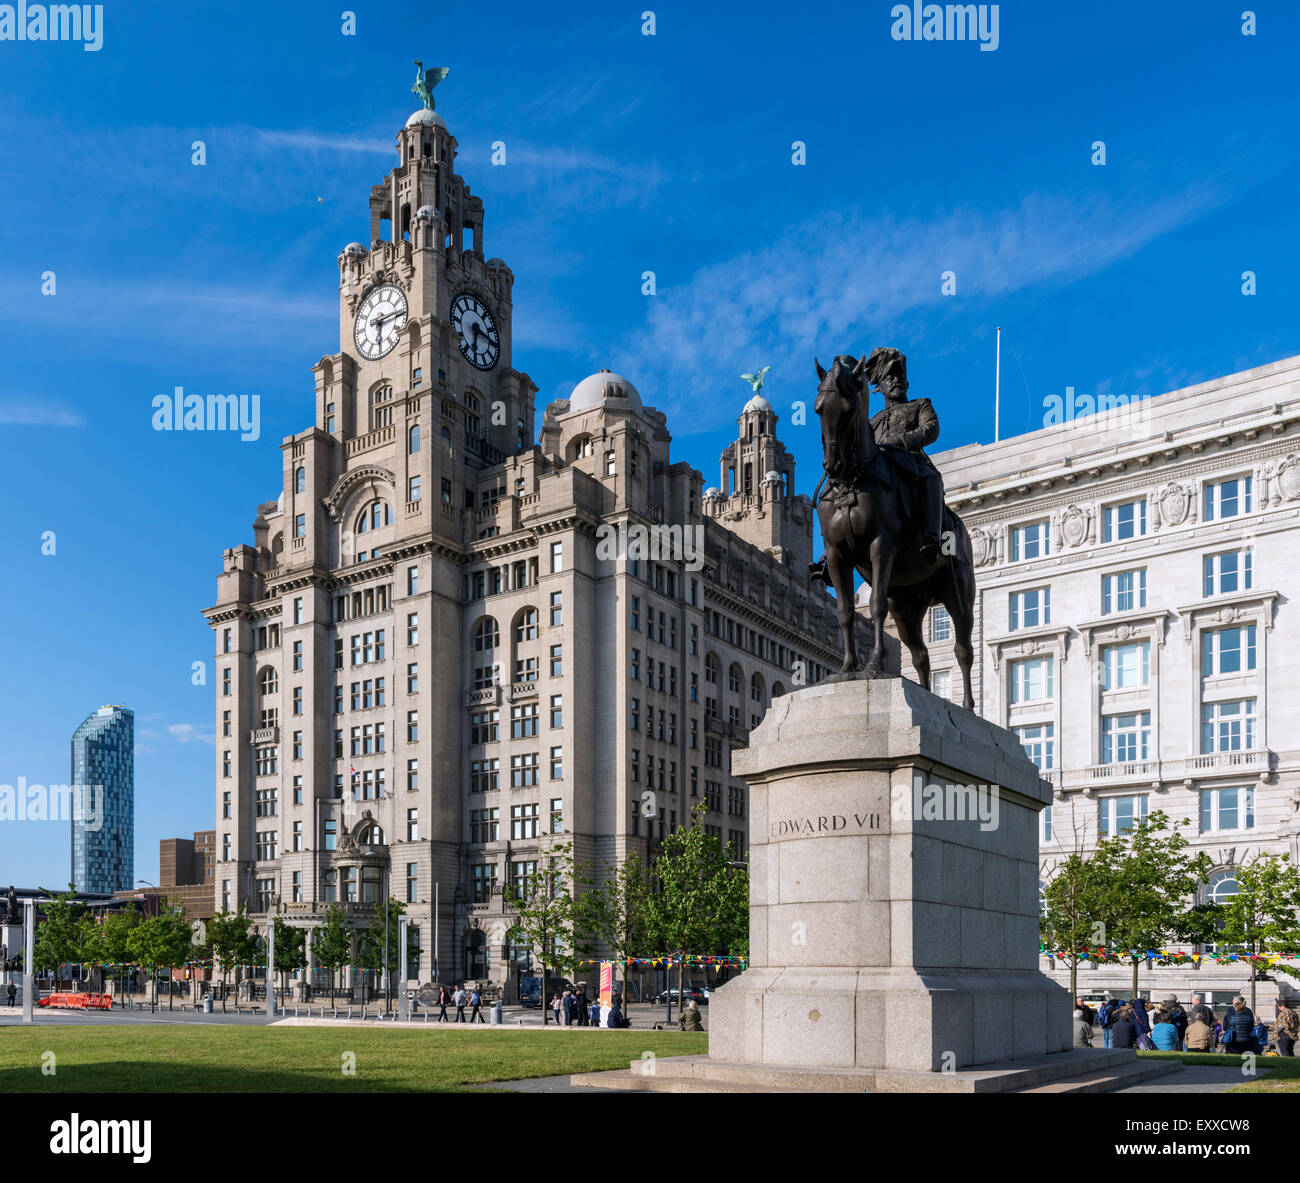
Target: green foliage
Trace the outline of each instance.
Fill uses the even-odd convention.
[[[1062,951],[1071,972],[1071,997],[1077,997],[1077,967],[1086,958],[1081,950],[1098,948],[1106,943],[1101,924],[1112,884],[1103,866],[1095,859],[1080,853],[1073,853],[1059,864],[1043,891],[1045,912],[1040,918],[1040,936],[1050,949]]]
[[[569,843],[558,843],[539,852],[538,868],[521,883],[508,885],[503,896],[515,919],[510,932],[513,941],[531,946],[539,960],[544,993],[547,969],[565,970],[573,967],[577,954],[586,943],[586,935],[576,928],[575,921],[581,916],[572,893],[580,877]],[[543,1023],[549,1022],[549,1010],[543,1005]]]
[[[336,903],[328,906],[324,913],[324,922],[313,931],[312,942],[312,951],[318,965],[329,971],[330,999],[332,1006],[335,998],[335,972],[347,964],[351,956],[352,932],[347,922],[345,910]]]
[[[219,967],[223,986],[222,995],[222,1010],[226,1011],[227,979],[230,971],[239,966],[253,964],[258,956],[257,943],[251,929],[251,920],[242,908],[234,913],[224,911],[216,913],[207,922],[208,937],[215,963]]]
[[[1300,951],[1300,923],[1296,917],[1300,905],[1300,873],[1284,853],[1279,856],[1261,855],[1233,870],[1240,890],[1225,903],[1211,906],[1215,932],[1213,939],[1231,946],[1238,951],[1259,955],[1268,953],[1293,955]],[[1256,984],[1264,970],[1254,962],[1247,962],[1251,969],[1250,1004],[1253,1011],[1256,1004]],[[1279,963],[1269,968],[1295,977],[1300,975],[1294,967]]]
[[[33,951],[33,969],[56,973],[60,964],[82,960],[81,953],[82,920],[87,912],[85,905],[77,902],[74,884],[70,883],[68,892],[54,893],[42,888],[38,889],[52,901],[42,906],[45,918],[37,925]]]
[[[575,924],[583,932],[610,950],[615,960],[623,961],[623,997],[627,997],[627,960],[646,950],[649,945],[650,908],[654,885],[639,855],[634,850],[618,863],[605,862],[599,881],[577,898],[575,910]]]

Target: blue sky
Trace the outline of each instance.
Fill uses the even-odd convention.
[[[1001,3],[997,51],[966,43],[892,41],[890,3],[811,4],[793,20],[788,3],[599,3],[355,4],[356,36],[341,34],[341,4],[105,4],[103,47],[0,41],[0,306],[6,347],[0,394],[6,576],[0,588],[0,784],[66,782],[71,731],[99,704],[124,702],[136,711],[136,874],[156,878],[158,839],[213,825],[211,635],[204,621],[224,548],[249,541],[256,504],[278,495],[279,441],[312,421],[311,363],[337,348],[337,252],[368,233],[367,192],[393,164],[393,137],[412,107],[413,57],[452,67],[436,103],[461,145],[460,171],[486,205],[485,248],[516,272],[515,364],[540,386],[539,407],[602,365],[625,373],[669,418],[676,449],[712,481],[746,392],[738,373],[771,363],[767,392],[788,424],[790,403],[814,396],[813,358],[893,344],[909,355],[913,393],[936,400],[944,447],[992,439],[994,326],[1004,326],[1003,435],[1038,427],[1047,395],[1065,390],[1150,395],[1300,352],[1295,66],[1300,8],[1277,0],[1258,4],[1258,35],[1242,36],[1239,4]],[[179,385],[192,392],[260,394],[262,437],[152,431],[152,398]],[[0,823],[0,880],[61,886],[68,873],[67,825]],[[816,420],[782,432],[799,459],[799,490],[810,492],[819,466]],[[191,685],[192,662],[208,661],[209,685]],[[654,5],[656,36],[642,35],[641,12]],[[1241,295],[1244,270],[1258,273],[1258,295]],[[189,163],[194,139],[206,142],[207,166]],[[492,141],[506,142],[506,166],[489,163]],[[941,296],[941,273],[956,272],[957,294]],[[1093,140],[1106,142],[1107,165],[1091,164]],[[643,271],[656,272],[657,295],[641,295]],[[55,531],[56,554],[41,555],[42,532]],[[807,164],[791,164],[793,141],[806,143]],[[56,273],[56,295],[40,294],[45,271]]]

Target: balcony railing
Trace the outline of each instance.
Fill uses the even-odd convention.
[[[537,697],[539,693],[539,686],[537,681],[519,681],[511,683],[510,697],[512,701],[532,697]]]
[[[1241,770],[1265,770],[1269,768],[1269,749],[1250,749],[1252,750],[1230,751],[1199,755],[1187,758],[1182,762],[1184,775],[1192,776],[1201,773],[1224,770],[1228,771]]]
[[[347,441],[345,447],[346,455],[350,457],[356,454],[391,441],[395,438],[396,426],[388,425]]]
[[[492,706],[499,705],[501,698],[501,688],[497,685],[467,691],[465,706],[470,707],[488,705]]]
[[[251,744],[274,744],[279,742],[279,729],[277,724],[252,730],[249,736]]]

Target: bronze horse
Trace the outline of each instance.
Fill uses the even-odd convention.
[[[942,543],[938,555],[928,559],[920,553],[921,509],[916,490],[888,457],[893,448],[878,445],[866,410],[870,388],[865,357],[837,356],[828,372],[815,361],[819,382],[815,409],[821,420],[825,475],[831,485],[823,496],[820,483],[815,501],[826,549],[824,574],[836,593],[838,621],[844,645],[842,672],[880,677],[886,609],[890,614],[901,642],[906,646],[922,686],[930,687],[930,662],[923,636],[923,616],[934,603],[944,604],[951,616],[954,632],[954,651],[963,677],[963,707],[974,709],[971,681],[973,611],[975,588],[970,538],[960,517],[944,505]],[[855,599],[853,571],[858,570],[871,587],[870,612],[874,628],[872,648],[864,670],[854,642]]]

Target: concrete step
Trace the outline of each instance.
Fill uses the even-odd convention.
[[[677,1077],[660,1077],[644,1075],[626,1070],[573,1075],[569,1078],[571,1086],[643,1092],[674,1093],[767,1093],[788,1094],[795,1090],[788,1087]]]
[[[1026,1094],[1074,1094],[1111,1092],[1155,1078],[1180,1073],[1184,1066],[1179,1061],[1161,1061],[1141,1060],[1119,1067],[1100,1071],[1073,1078],[1056,1081],[1013,1091]]]

